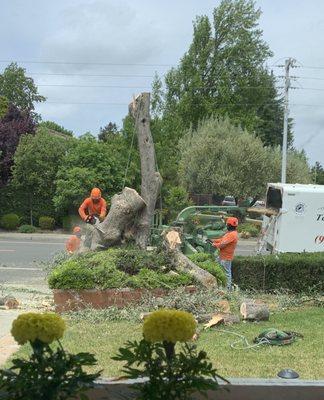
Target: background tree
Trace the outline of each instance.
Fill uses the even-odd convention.
[[[119,133],[117,125],[115,123],[109,122],[105,127],[101,127],[98,136],[98,140],[103,142],[107,142],[114,139],[115,135]]]
[[[0,188],[6,185],[11,175],[11,168],[13,164],[13,158],[21,136],[27,134],[34,134],[36,125],[33,117],[29,111],[20,111],[16,106],[9,104],[7,113],[0,119]]]
[[[180,164],[180,179],[187,190],[198,193],[213,193],[221,195],[232,195],[236,197],[256,197],[264,194],[268,182],[280,182],[281,160],[281,152],[279,148],[264,147],[262,141],[258,138],[230,122],[228,117],[213,117],[199,124],[197,131],[191,129],[180,142],[181,155]],[[287,176],[287,183],[308,183],[310,179],[309,169],[305,155],[296,151],[291,150],[288,155]]]
[[[324,171],[323,167],[320,162],[317,161],[311,170],[312,179],[315,184],[318,184],[323,185],[324,183]]]
[[[55,181],[58,169],[66,152],[72,144],[72,140],[68,141],[62,138],[51,135],[46,128],[42,127],[38,131],[36,135],[23,135],[15,153],[12,179],[11,184],[15,191],[15,204],[19,203],[20,214],[25,217],[29,215],[30,224],[34,224],[40,216],[55,216],[55,211],[53,201],[56,188]]]
[[[9,103],[8,99],[4,96],[0,96],[0,119],[6,115],[8,111]]]
[[[58,124],[52,121],[43,121],[38,124],[39,129],[40,128],[46,128],[53,131],[60,133],[67,136],[73,136],[73,131],[69,130]]]
[[[157,157],[164,181],[171,182],[176,173],[179,150],[177,145],[184,132],[191,127],[196,130],[200,120],[215,115],[228,115],[233,123],[238,124],[261,139],[264,145],[278,146],[282,143],[283,109],[282,100],[278,94],[275,78],[265,65],[272,52],[263,39],[262,31],[259,27],[260,10],[255,8],[254,2],[250,0],[223,0],[218,7],[214,9],[212,20],[205,16],[196,17],[192,42],[176,68],[172,68],[165,76],[164,89],[160,78],[156,77],[153,83],[152,96],[153,115],[152,128],[157,150]],[[292,133],[290,129],[288,142],[292,143]]]
[[[56,184],[57,184],[56,192],[54,198],[55,207],[58,211],[68,213],[75,212],[84,198],[88,196],[92,187],[98,187],[102,190],[104,198],[109,199],[123,188],[124,184],[132,186],[134,174],[131,168],[125,182],[125,170],[128,153],[126,150],[122,137],[112,143],[108,143],[98,142],[95,137],[89,134],[85,134],[74,141],[72,146],[63,159],[58,171]]]
[[[32,78],[26,76],[24,68],[18,66],[17,63],[11,63],[4,71],[0,76],[0,95],[6,97],[9,101],[17,107],[22,110],[34,110],[34,104],[40,102],[46,101],[46,98],[38,93],[38,90]]]

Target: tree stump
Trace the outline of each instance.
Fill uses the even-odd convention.
[[[89,226],[92,231],[91,250],[97,250],[101,248],[105,248],[119,243],[122,239],[125,231],[129,227],[130,223],[132,225],[136,216],[146,205],[141,196],[133,189],[125,187],[121,193],[113,196],[109,213],[103,222],[94,226]]]
[[[265,321],[269,320],[270,313],[268,308],[265,303],[254,301],[244,301],[246,302],[242,302],[240,308],[240,312],[244,320],[255,321]]]

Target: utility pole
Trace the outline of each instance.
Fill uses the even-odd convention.
[[[295,60],[292,58],[290,58],[285,60],[285,81],[284,112],[284,119],[283,134],[282,155],[282,159],[281,182],[286,184],[286,179],[287,157],[287,143],[288,129],[289,109],[288,102],[289,100],[288,96],[290,85],[290,78],[289,74],[290,70],[290,67],[294,67]]]

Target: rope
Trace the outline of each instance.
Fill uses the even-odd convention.
[[[217,332],[223,332],[221,333],[231,334],[236,336],[240,338],[230,344],[230,347],[235,350],[242,350],[255,349],[260,346],[264,344],[269,344],[269,341],[265,338],[261,340],[257,343],[255,344],[250,344],[244,335],[239,334],[235,332],[227,330],[221,330],[217,329]],[[243,344],[242,346],[237,345],[240,343],[244,343]]]
[[[123,185],[123,189],[125,188],[126,180],[131,159],[131,154],[133,147],[134,140],[135,134],[135,130],[136,132],[135,126],[134,126],[130,149],[129,152],[128,159],[125,172],[124,180]]]

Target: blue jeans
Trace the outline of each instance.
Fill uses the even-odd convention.
[[[219,258],[218,257],[218,262],[220,263],[224,270],[226,275],[227,281],[227,290],[230,291],[231,291],[232,281],[232,261],[228,260],[222,260]]]

